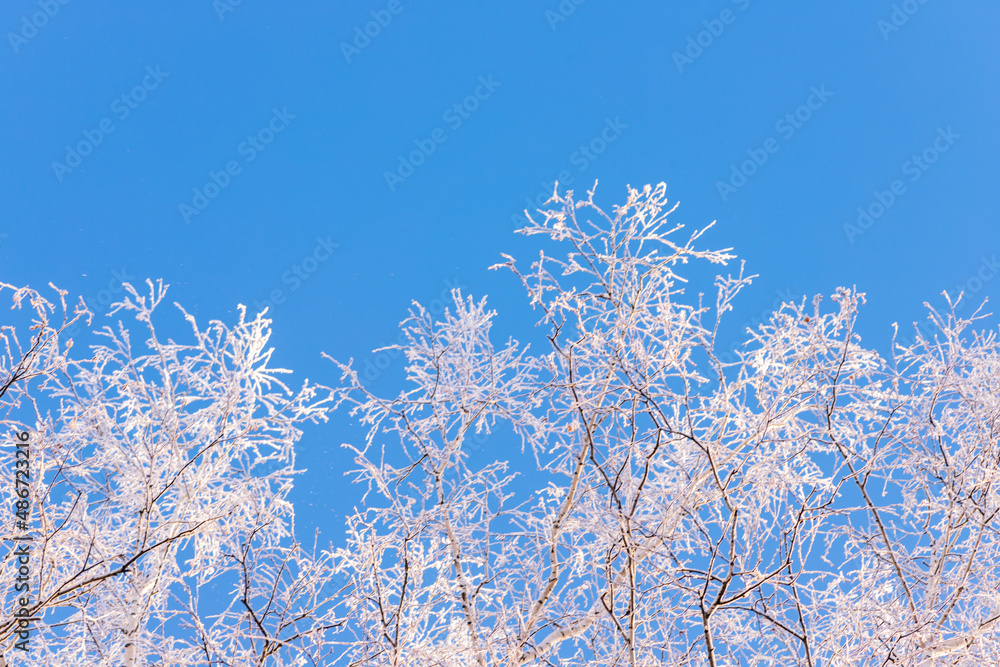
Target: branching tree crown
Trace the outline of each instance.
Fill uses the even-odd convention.
[[[407,385],[397,396],[379,397],[361,382],[352,362],[333,361],[341,376],[333,389],[307,383],[293,392],[270,366],[269,320],[260,315],[202,329],[191,316],[188,343],[161,339],[152,322],[165,290],[151,282],[143,295],[130,286],[114,314],[133,315],[146,330],[139,347],[125,325],[100,330],[104,340],[84,354],[72,349],[65,329],[89,314],[82,303],[70,313],[61,291],[55,305],[28,288],[0,287],[35,319],[30,335],[13,323],[0,329],[0,419],[5,431],[31,433],[34,651],[30,664],[148,667],[168,665],[426,667],[558,665],[728,667],[982,666],[1000,664],[1000,490],[1000,351],[995,334],[975,330],[985,314],[958,315],[961,295],[943,312],[927,306],[936,333],[893,344],[889,358],[863,346],[855,326],[865,296],[843,288],[830,301],[786,303],[749,336],[735,363],[717,353],[723,319],[753,276],[727,274],[716,278],[711,298],[694,292],[684,265],[725,266],[736,257],[700,247],[705,229],[689,234],[674,224],[662,185],[628,190],[626,202],[605,213],[593,198],[556,193],[521,232],[539,239],[542,250],[528,267],[507,256],[494,268],[511,272],[539,316],[535,349],[513,338],[497,342],[486,301],[453,292],[453,305],[438,320],[416,303],[403,324]],[[360,496],[340,548],[303,547],[295,538],[293,509],[288,501],[301,425],[344,408],[361,422],[365,437],[351,444]],[[0,660],[16,665],[16,619],[9,598],[0,618]],[[537,469],[516,470],[506,444],[519,441]],[[6,554],[0,588],[13,591],[16,568]]]
[[[895,347],[890,359],[862,346],[855,324],[864,295],[841,288],[831,302],[786,303],[750,336],[736,363],[722,363],[716,353],[721,319],[752,275],[718,277],[713,301],[691,293],[681,268],[689,262],[727,263],[734,255],[698,247],[704,230],[683,236],[661,186],[629,190],[626,202],[606,214],[594,201],[556,192],[522,232],[546,239],[538,258],[526,268],[510,257],[496,267],[514,272],[540,316],[545,349],[490,338],[493,311],[456,291],[453,306],[439,322],[417,305],[404,323],[408,387],[395,397],[378,397],[361,384],[351,362],[337,364],[344,377],[336,398],[369,426],[365,442],[349,445],[356,455],[355,479],[367,485],[366,504],[349,519],[349,545],[338,554],[353,572],[349,597],[352,665],[428,666],[517,665],[908,666],[1000,664],[1000,540],[997,533],[1000,412],[1000,353],[995,336],[972,331],[980,312],[964,319],[930,309],[938,334]],[[531,451],[546,482],[529,494],[488,438],[488,463],[473,465],[472,449],[500,428],[514,432]]]
[[[303,548],[294,538],[294,514],[287,497],[295,474],[294,449],[303,422],[325,418],[329,394],[307,383],[294,392],[278,379],[286,370],[270,368],[269,321],[260,315],[249,321],[241,308],[238,324],[230,328],[215,320],[204,330],[182,309],[191,330],[189,343],[160,339],[154,326],[154,311],[166,295],[163,285],[149,283],[147,295],[126,284],[127,296],[112,312],[132,313],[147,333],[137,341],[121,321],[98,332],[102,340],[82,359],[63,335],[70,326],[91,316],[81,301],[71,314],[61,291],[56,305],[29,289],[5,285],[17,310],[28,304],[33,320],[30,336],[13,324],[0,330],[5,355],[0,360],[0,421],[6,438],[23,431],[30,435],[30,589],[14,594],[18,564],[5,552],[0,587],[7,597],[0,621],[0,663],[62,666],[320,665],[331,650],[324,637],[341,622],[335,617],[331,554]],[[26,594],[32,619],[28,654],[15,649],[18,626],[13,600]],[[4,482],[3,507],[14,507],[13,488]],[[4,519],[4,533],[11,533],[15,522]]]

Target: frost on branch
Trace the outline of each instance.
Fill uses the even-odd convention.
[[[737,362],[726,365],[716,353],[720,321],[751,276],[723,274],[707,304],[685,279],[686,263],[728,264],[735,256],[701,247],[702,230],[689,233],[673,223],[662,185],[629,191],[625,203],[606,213],[592,199],[556,193],[521,233],[541,237],[539,257],[526,266],[509,256],[497,267],[511,271],[538,314],[542,350],[489,336],[494,315],[482,301],[454,292],[454,304],[438,322],[417,304],[404,324],[407,387],[396,397],[379,397],[361,384],[350,362],[339,365],[343,381],[335,399],[369,428],[365,441],[351,444],[357,466],[352,475],[368,493],[349,522],[349,543],[340,553],[350,577],[348,630],[352,665],[684,665],[739,666],[1000,665],[1000,543],[997,538],[1000,391],[1000,354],[994,334],[974,333],[976,319],[932,311],[939,334],[896,349],[889,359],[863,346],[855,326],[864,295],[842,288],[830,300],[783,304],[769,322],[750,332]],[[516,477],[503,449],[488,439],[483,456],[470,453],[483,434],[513,432],[537,460],[535,493]]]
[[[4,354],[0,361],[0,415],[5,433],[31,432],[31,523],[36,535],[31,547],[30,609],[34,617],[29,656],[33,665],[85,666],[220,665],[321,665],[332,649],[325,636],[340,622],[335,614],[331,554],[303,547],[294,538],[294,514],[287,498],[295,475],[294,448],[304,421],[325,420],[329,393],[307,382],[295,392],[279,380],[287,371],[270,367],[270,321],[262,316],[247,320],[243,307],[234,327],[213,320],[205,329],[181,309],[191,330],[183,343],[160,338],[154,326],[155,312],[167,290],[150,282],[145,295],[126,284],[127,297],[111,310],[121,318],[99,331],[99,343],[83,353],[64,338],[69,324],[90,319],[82,300],[71,315],[60,291],[61,321],[51,322],[58,310],[37,291],[3,285],[14,301],[14,316],[29,326],[7,325],[0,333]],[[16,662],[21,653],[11,649],[16,622],[9,603],[0,619],[0,652]],[[13,592],[15,568],[5,553],[0,589]],[[3,507],[12,507],[11,489],[4,485]],[[139,326],[126,327],[130,314]],[[20,311],[26,300],[33,312]]]

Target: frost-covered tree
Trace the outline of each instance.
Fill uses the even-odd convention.
[[[592,199],[555,194],[521,232],[540,237],[542,251],[528,268],[509,257],[497,267],[513,272],[539,315],[536,347],[490,337],[494,315],[485,302],[454,293],[454,305],[438,322],[417,304],[404,324],[407,385],[397,396],[378,397],[360,382],[351,362],[337,363],[343,378],[336,399],[367,425],[367,439],[351,446],[357,465],[353,477],[368,488],[363,503],[348,521],[348,544],[336,554],[351,575],[347,594],[350,664],[409,667],[495,665],[919,666],[1000,664],[1000,487],[1000,348],[995,335],[973,330],[981,312],[963,318],[927,307],[937,333],[893,346],[889,358],[863,346],[855,326],[864,295],[842,288],[830,300],[783,304],[769,322],[751,331],[736,363],[723,363],[717,354],[721,320],[752,276],[717,277],[710,298],[694,293],[681,268],[690,262],[726,264],[734,255],[699,248],[702,231],[681,237],[682,225],[671,225],[663,184],[629,192],[626,202],[606,214]],[[514,441],[530,452],[536,465],[516,471],[500,444]]]
[[[341,622],[335,613],[336,582],[330,553],[295,541],[293,509],[287,498],[295,473],[294,450],[303,422],[325,419],[330,394],[307,382],[296,392],[278,380],[284,370],[270,367],[270,321],[260,315],[249,320],[242,308],[235,326],[213,321],[204,329],[182,310],[191,331],[185,342],[164,341],[154,328],[154,311],[166,294],[163,285],[150,283],[147,295],[126,284],[127,297],[111,311],[121,318],[97,331],[99,340],[83,354],[66,337],[67,328],[92,318],[82,301],[70,313],[63,291],[53,304],[32,289],[1,285],[0,291],[13,301],[11,323],[0,328],[0,416],[10,480],[2,484],[3,530],[6,536],[32,535],[31,542],[7,540],[6,545],[30,545],[28,592],[15,592],[19,567],[13,546],[5,552],[0,577],[5,603],[0,616],[0,664],[72,667],[326,665],[334,648],[327,638]],[[13,486],[16,433],[28,439],[30,484]],[[31,615],[29,653],[21,652],[15,601],[26,594]],[[18,490],[27,488],[30,513],[19,526],[13,517]],[[135,315],[140,335],[132,334],[121,315]]]
[[[404,324],[407,385],[397,396],[379,397],[361,383],[351,361],[337,364],[342,380],[334,390],[307,383],[293,392],[270,366],[269,321],[263,315],[200,327],[190,315],[187,342],[164,340],[153,325],[165,289],[151,283],[143,295],[130,286],[97,344],[80,353],[66,336],[67,328],[90,316],[82,302],[70,313],[62,291],[55,305],[30,289],[0,286],[13,302],[11,322],[0,328],[0,416],[12,479],[18,433],[30,440],[31,649],[27,662],[19,651],[14,596],[18,567],[11,547],[0,565],[0,664],[120,667],[314,665],[425,667],[556,665],[895,666],[922,667],[1000,665],[1000,490],[1000,346],[995,335],[976,332],[983,313],[958,316],[961,295],[904,345],[895,339],[888,358],[862,345],[855,326],[864,295],[842,288],[831,300],[783,304],[768,323],[752,330],[735,363],[717,353],[725,314],[754,276],[721,275],[707,299],[687,281],[735,256],[699,247],[704,230],[683,237],[660,186],[628,191],[627,202],[606,214],[592,200],[556,194],[522,232],[537,239],[542,251],[528,268],[509,257],[495,268],[511,271],[540,315],[533,348],[516,340],[495,341],[487,302],[454,293],[454,305],[438,320],[417,304]],[[350,446],[364,493],[347,523],[346,545],[324,550],[296,542],[289,494],[300,427],[338,405],[358,418],[368,436]],[[2,484],[0,501],[13,512],[20,485]],[[145,329],[135,347],[126,314]],[[13,515],[3,533],[17,538]]]

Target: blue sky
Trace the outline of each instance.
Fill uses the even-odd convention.
[[[512,217],[560,177],[580,193],[599,178],[598,199],[609,207],[623,198],[625,186],[666,181],[669,195],[681,203],[675,218],[692,227],[718,221],[706,244],[733,248],[759,278],[741,300],[733,322],[750,322],[776,302],[855,285],[870,298],[860,328],[868,344],[887,352],[891,323],[922,319],[924,301],[940,304],[939,292],[965,286],[976,300],[998,296],[1000,232],[995,196],[999,170],[1000,5],[984,0],[767,3],[756,1],[621,3],[573,0],[491,4],[400,0],[297,4],[200,0],[166,4],[11,0],[0,9],[0,204],[0,280],[41,288],[50,281],[97,305],[125,279],[161,278],[172,286],[170,295],[202,319],[234,319],[236,303],[259,304],[274,297],[276,361],[315,381],[333,383],[335,375],[320,353],[372,362],[371,349],[391,343],[411,298],[429,303],[457,284],[500,309],[499,333],[517,332],[534,320],[512,276],[485,270],[505,251],[528,259],[532,246],[513,232]],[[301,522],[339,534],[335,519],[357,501],[357,488],[328,484],[350,464],[339,444],[355,435],[344,419],[309,431],[299,462],[310,470],[297,489]],[[376,389],[396,393],[402,363],[383,355]]]

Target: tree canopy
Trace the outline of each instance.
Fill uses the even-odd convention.
[[[34,334],[12,324],[3,329],[1,416],[7,432],[31,433],[35,538],[32,589],[37,664],[457,666],[469,665],[908,666],[1000,664],[1000,490],[1000,351],[995,334],[976,329],[985,313],[957,314],[958,295],[944,311],[927,306],[933,334],[920,330],[885,356],[862,345],[856,326],[865,295],[844,287],[827,299],[786,303],[748,336],[733,362],[720,355],[720,327],[738,295],[754,279],[740,270],[717,276],[708,295],[693,290],[685,265],[732,265],[734,254],[700,247],[707,228],[689,233],[671,221],[664,185],[628,190],[625,202],[606,213],[593,198],[555,193],[520,232],[537,238],[540,254],[526,265],[507,255],[493,268],[513,274],[538,316],[534,347],[514,338],[496,340],[487,301],[452,291],[453,303],[439,319],[416,303],[403,323],[406,385],[394,396],[379,396],[362,382],[352,360],[332,360],[340,379],[292,391],[269,365],[270,320],[263,315],[201,329],[191,316],[189,342],[162,341],[152,323],[165,288],[151,283],[116,306],[146,327],[144,349],[134,349],[128,327],[102,330],[103,342],[82,356],[59,333],[87,308],[58,308],[30,289],[5,286],[19,308],[28,299],[34,314]],[[367,437],[344,445],[353,451],[359,499],[339,547],[304,547],[296,538],[289,494],[301,425],[337,409],[359,418]],[[508,444],[517,441],[536,463],[531,472],[514,467]],[[4,612],[0,634],[5,653],[16,639],[17,618]],[[16,572],[7,558],[0,585],[12,591]]]

